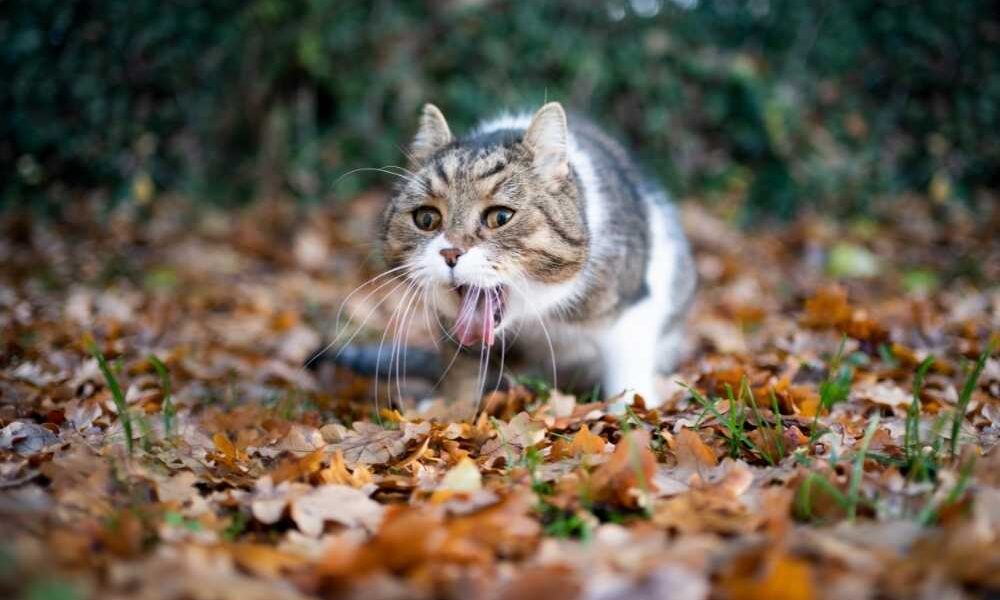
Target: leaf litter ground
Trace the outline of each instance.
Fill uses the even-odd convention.
[[[268,202],[232,214],[190,210],[179,200],[98,212],[81,203],[56,222],[9,214],[2,222],[0,266],[0,592],[34,598],[709,598],[978,597],[1000,592],[1000,362],[995,351],[1000,321],[1000,212],[970,215],[961,210],[902,201],[886,217],[839,223],[813,215],[780,227],[736,229],[718,212],[686,204],[683,217],[697,250],[702,287],[691,323],[692,353],[676,375],[660,382],[669,402],[653,411],[639,401],[623,415],[591,397],[573,397],[534,379],[488,395],[474,417],[471,399],[387,408],[387,396],[417,394],[408,384],[382,384],[378,408],[371,398],[371,382],[340,369],[302,370],[303,361],[335,332],[338,307],[356,340],[378,342],[401,298],[390,287],[346,297],[357,285],[376,274],[369,237],[381,198],[375,193],[335,209],[306,211]],[[417,315],[410,343],[429,344],[433,320]]]

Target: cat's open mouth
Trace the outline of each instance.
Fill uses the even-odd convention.
[[[466,346],[471,345],[480,340],[488,346],[492,346],[495,339],[495,333],[502,320],[506,303],[506,289],[502,286],[488,288],[472,285],[461,285],[454,289],[459,296],[460,300],[458,312],[453,329],[453,334],[459,343]]]

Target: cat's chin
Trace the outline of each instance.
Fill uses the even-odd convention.
[[[474,285],[462,285],[453,289],[459,298],[459,306],[452,332],[456,340],[463,346],[469,346],[479,342],[491,347],[495,341],[495,334],[499,328],[507,309],[507,289],[502,285],[491,287],[482,287]]]

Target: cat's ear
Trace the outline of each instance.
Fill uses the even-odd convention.
[[[423,107],[418,130],[413,141],[410,146],[411,159],[417,164],[424,163],[432,154],[452,141],[452,135],[444,115],[435,105],[428,103]]]
[[[524,143],[532,152],[536,170],[544,176],[554,178],[561,178],[569,175],[568,152],[568,134],[566,114],[561,104],[557,102],[552,102],[543,106],[533,117],[525,133]]]

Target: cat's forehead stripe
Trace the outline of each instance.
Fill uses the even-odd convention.
[[[446,186],[450,183],[449,178],[444,168],[443,161],[440,160],[435,163],[435,172],[437,175],[443,182]]]
[[[476,179],[485,179],[494,175],[502,171],[506,168],[507,164],[504,160],[499,160],[498,162],[484,172],[478,175]]]

